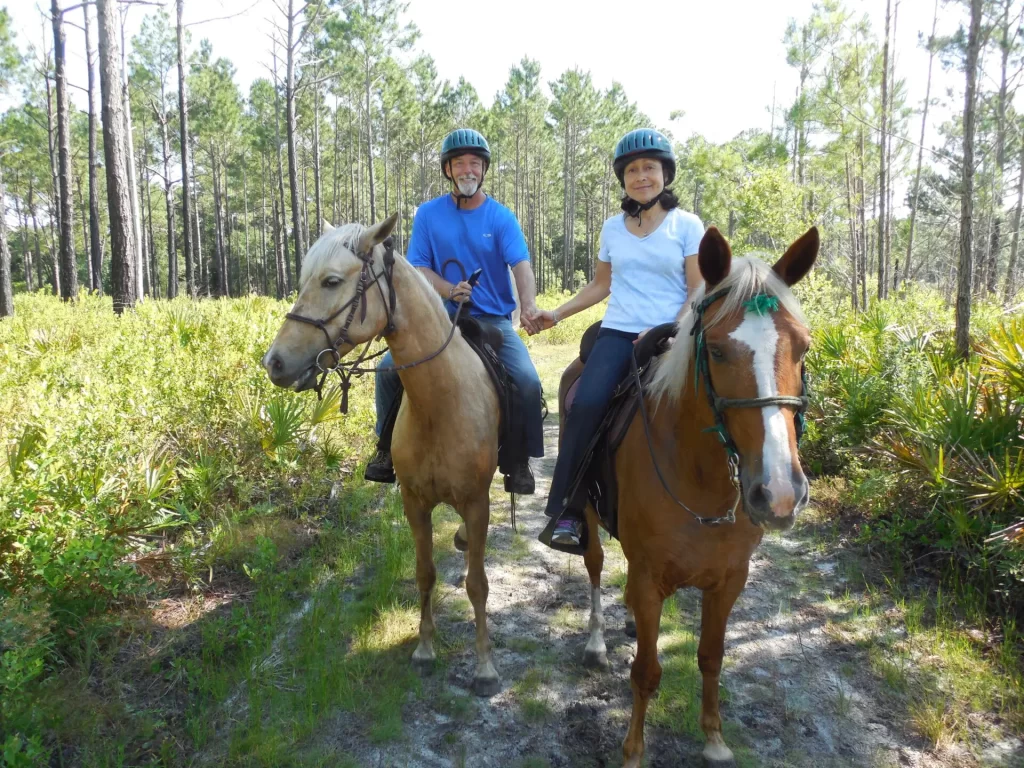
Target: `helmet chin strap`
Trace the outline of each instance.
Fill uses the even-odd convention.
[[[642,213],[649,210],[660,203],[661,194],[659,194],[646,203],[640,203],[634,199],[631,198],[635,204],[635,212],[627,214],[630,216],[636,217],[638,221],[642,221]]]

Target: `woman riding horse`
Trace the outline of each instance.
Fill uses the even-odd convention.
[[[565,425],[546,508],[546,515],[559,518],[549,541],[553,548],[576,554],[584,554],[585,492],[568,499],[567,493],[587,447],[606,412],[616,388],[628,372],[635,342],[650,328],[676,320],[688,298],[702,283],[696,255],[705,228],[698,216],[680,209],[676,195],[669,189],[677,169],[671,143],[664,135],[652,129],[638,129],[625,134],[616,145],[613,167],[624,191],[621,205],[623,212],[608,219],[603,225],[596,272],[592,281],[556,310],[537,313],[538,324],[544,330],[610,296],[609,303]]]

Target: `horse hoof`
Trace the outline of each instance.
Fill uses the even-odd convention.
[[[501,689],[501,679],[496,677],[494,678],[474,678],[472,685],[472,689],[475,695],[484,698],[488,698],[498,693]]]
[[[583,659],[583,663],[586,668],[602,671],[607,671],[610,667],[606,651],[597,651],[590,649],[585,649]]]
[[[434,658],[414,658],[412,660],[412,665],[415,671],[419,676],[424,677],[431,675],[434,671],[436,663]]]
[[[733,754],[729,748],[722,743],[708,743],[702,753],[702,764],[704,768],[736,768],[736,763]]]
[[[629,621],[627,620],[625,624],[624,631],[627,636],[634,639],[637,637],[637,633],[635,621]]]
[[[453,542],[455,549],[461,552],[467,552],[469,547],[468,541],[463,540],[459,535],[458,529],[453,536]]]

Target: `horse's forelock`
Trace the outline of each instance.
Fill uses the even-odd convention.
[[[320,271],[337,256],[346,251],[355,255],[358,242],[366,228],[358,222],[339,226],[322,234],[313,245],[304,258],[300,274],[300,289],[312,275]]]
[[[792,292],[772,269],[770,264],[755,257],[734,258],[729,275],[719,284],[714,287],[714,292],[728,288],[728,294],[716,310],[705,315],[703,322],[705,328],[712,328],[726,318],[735,316],[745,302],[759,294],[766,294],[778,298],[780,304],[800,323],[806,326],[806,322],[798,301]],[[691,373],[695,352],[695,338],[690,333],[695,320],[694,310],[705,298],[706,290],[704,285],[692,295],[687,309],[681,314],[676,339],[670,350],[658,360],[649,392],[656,400],[666,396],[672,402],[677,401],[685,390]]]

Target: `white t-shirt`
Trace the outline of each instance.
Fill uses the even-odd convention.
[[[696,215],[676,208],[668,212],[660,227],[642,239],[627,230],[624,213],[610,218],[603,225],[598,259],[611,264],[612,274],[609,303],[601,327],[633,333],[638,333],[648,328],[675,320],[687,299],[687,289],[684,265],[685,257],[696,253],[704,232],[704,226]]]

